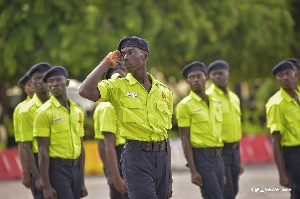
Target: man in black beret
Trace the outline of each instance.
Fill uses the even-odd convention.
[[[31,99],[21,108],[19,115],[20,126],[21,140],[23,144],[23,148],[25,151],[26,160],[29,170],[31,174],[31,188],[34,198],[43,198],[43,194],[42,191],[43,187],[42,180],[38,168],[38,148],[36,140],[33,136],[33,120],[35,112],[43,103],[49,99],[49,91],[46,83],[42,82],[42,78],[45,72],[51,68],[50,64],[46,62],[42,62],[36,64],[29,69],[28,75],[30,78],[35,90],[35,93]]]
[[[22,107],[31,99],[34,94],[34,88],[32,83],[29,77],[28,76],[28,72],[27,72],[19,79],[18,84],[22,87],[24,91],[27,95],[26,99],[18,104],[15,108],[13,113],[13,117],[14,137],[16,143],[17,141],[18,145],[18,153],[20,158],[20,162],[22,167],[22,183],[25,187],[30,188],[31,186],[30,179],[30,175],[26,161],[25,156],[23,149],[23,145],[21,141],[21,135],[19,125],[20,124],[19,119],[19,112]]]
[[[238,192],[238,184],[239,176],[243,171],[241,164],[240,152],[239,147],[239,142],[242,136],[241,121],[241,117],[240,100],[238,96],[228,88],[229,72],[229,64],[224,60],[216,60],[209,64],[208,69],[208,73],[210,78],[213,83],[210,88],[206,92],[206,94],[214,98],[218,99],[221,104],[223,122],[222,120],[222,140],[224,144],[222,151],[222,156],[224,160],[225,165],[225,169],[226,183],[224,189],[224,198],[229,199],[235,198]]]
[[[297,89],[300,93],[300,70],[299,61],[295,58],[288,58],[284,60],[292,62],[295,67],[297,74],[298,81],[296,82],[297,86]]]
[[[182,76],[185,77],[191,89],[189,95],[180,101],[176,106],[176,115],[184,153],[190,170],[192,183],[200,187],[203,198],[223,198],[224,180],[224,162],[221,156],[223,143],[221,138],[222,116],[221,107],[217,99],[205,94],[206,74],[206,67],[203,63],[196,61],[185,66],[182,70]]]
[[[171,128],[171,123],[173,108],[173,100],[172,93],[169,88],[157,80],[147,72],[147,63],[149,56],[149,46],[147,40],[134,36],[121,39],[117,50],[109,53],[100,63],[88,76],[83,82],[79,90],[79,94],[83,97],[93,101],[108,101],[113,105],[116,115],[120,121],[120,136],[126,139],[122,156],[122,170],[128,193],[130,199],[149,198],[167,198],[172,196],[172,179],[170,165],[170,148],[167,130]],[[98,81],[106,69],[111,66],[115,67],[121,58],[129,75],[124,78]]]
[[[272,70],[272,75],[275,75],[276,82],[280,84],[281,89],[269,99],[266,105],[267,126],[271,135],[273,150],[273,154],[278,171],[280,185],[288,188],[292,188],[291,194],[291,198],[300,198],[300,172],[299,168],[300,160],[300,108],[299,104],[300,94],[297,90],[296,84],[297,78],[296,70],[294,65],[291,61],[284,60],[277,64]]]
[[[38,108],[34,120],[34,136],[37,140],[39,148],[39,158],[40,156],[39,166],[42,179],[44,186],[43,192],[45,198],[56,198],[60,199],[71,198],[78,199],[88,195],[85,185],[84,178],[85,152],[83,144],[84,128],[84,114],[81,108],[77,105],[69,98],[67,97],[66,88],[69,85],[68,74],[67,70],[63,67],[59,66],[54,66],[44,74],[42,78],[44,82],[47,82],[48,87],[52,95],[48,101]]]

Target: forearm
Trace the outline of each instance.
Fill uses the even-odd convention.
[[[39,155],[39,165],[41,176],[45,188],[51,187],[51,185],[49,175],[49,164],[50,162],[48,152],[44,151],[45,150],[40,150]]]
[[[29,172],[30,172],[35,180],[39,178],[40,178],[40,174],[38,168],[36,164],[36,162],[33,152],[31,148],[31,143],[29,142],[23,142],[23,152],[25,155],[25,157]]]
[[[98,151],[100,156],[100,160],[101,159],[105,169],[106,174],[111,174],[110,167],[109,169],[109,164],[107,159],[105,145],[104,140],[97,140],[98,144]]]
[[[167,140],[167,148],[168,158],[169,166],[169,170],[170,176],[169,174],[170,182],[172,180],[172,176],[171,161],[171,147],[169,137]]]
[[[281,176],[285,175],[284,167],[283,162],[281,148],[279,143],[275,142],[273,144],[273,152],[274,158],[278,171],[279,175]]]
[[[101,95],[97,88],[97,86],[102,75],[109,66],[111,65],[108,59],[106,58],[104,58],[99,64],[87,77],[83,82],[80,87],[79,90],[79,94],[83,97],[92,101],[96,101],[100,99]]]
[[[117,154],[115,147],[113,143],[110,144],[106,144],[106,155],[108,162],[109,166],[108,167],[110,168],[114,181],[119,180],[121,177],[119,170],[118,164],[119,166]]]
[[[191,145],[189,140],[185,139],[183,139],[182,142],[183,151],[186,159],[188,163],[188,167],[189,167],[191,173],[195,172],[197,171],[194,163],[193,153]]]
[[[24,154],[23,146],[22,142],[19,142],[18,145],[18,152],[19,156],[22,169],[23,176],[24,174],[28,174],[29,171],[28,168],[26,161],[25,152]]]
[[[85,150],[83,144],[81,147],[80,163],[80,171],[82,183],[83,186],[85,183],[84,178],[85,174],[84,176],[85,161]]]

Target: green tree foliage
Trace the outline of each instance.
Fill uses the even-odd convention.
[[[10,1],[0,0],[0,88],[1,92],[0,99],[1,104],[5,104],[5,94],[4,89],[16,85],[19,78],[34,64],[45,60],[53,65],[61,65],[67,68],[71,77],[82,81],[86,76],[101,60],[108,52],[116,49],[120,39],[126,36],[136,35],[147,39],[150,44],[150,58],[148,66],[162,72],[166,78],[173,76],[172,80],[181,78],[180,72],[183,66],[192,61],[197,60],[202,61],[207,65],[215,59],[224,59],[228,61],[231,67],[231,83],[238,83],[247,80],[250,84],[254,79],[268,77],[273,66],[285,57],[300,57],[298,41],[299,41],[299,3],[295,0],[260,0],[242,1],[238,0],[218,1],[192,0],[177,1],[169,0],[162,1],[156,0],[145,0],[141,1],[129,0],[118,1],[108,0],[62,0],[18,0]]]

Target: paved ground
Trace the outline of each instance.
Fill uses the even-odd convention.
[[[289,192],[283,189],[278,184],[278,176],[275,164],[269,163],[266,164],[250,165],[245,165],[245,170],[244,174],[240,177],[240,191],[238,195],[237,199],[255,199],[259,198],[264,199],[285,198],[289,198]],[[199,188],[194,185],[190,184],[190,176],[189,171],[185,169],[182,169],[178,171],[173,171],[173,176],[174,180],[173,189],[174,190],[173,199],[197,199],[202,198],[200,192]],[[32,198],[30,191],[22,186],[20,180],[0,181],[0,199],[28,199]],[[86,185],[89,192],[89,196],[85,199],[108,199],[108,189],[106,183],[106,179],[102,176],[86,176]]]

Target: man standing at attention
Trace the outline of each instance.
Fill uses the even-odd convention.
[[[222,60],[216,60],[208,65],[208,72],[209,76],[213,83],[210,88],[206,92],[206,94],[214,98],[218,99],[221,105],[223,122],[222,120],[222,140],[224,144],[222,151],[222,156],[224,160],[225,168],[226,183],[224,189],[224,199],[234,199],[238,192],[238,184],[239,176],[243,171],[241,166],[241,162],[239,146],[239,142],[242,136],[241,121],[240,99],[237,95],[228,88],[229,72],[229,65],[226,61]]]
[[[147,198],[158,199],[165,199],[171,196],[171,186],[170,151],[167,129],[171,129],[171,123],[173,104],[172,93],[167,86],[156,80],[147,71],[147,61],[149,57],[149,46],[147,41],[138,37],[137,36],[123,38],[120,42],[117,50],[108,54],[83,82],[79,90],[79,94],[83,97],[93,101],[109,101],[115,109],[115,112],[120,122],[120,135],[126,139],[121,159],[122,165],[122,170],[128,193],[130,199],[135,199]],[[120,78],[108,80],[103,80],[98,84],[100,78],[106,69],[111,66],[116,66],[121,56],[128,74],[125,78]]]
[[[19,112],[22,107],[33,97],[35,90],[34,92],[34,87],[30,79],[30,77],[28,77],[28,72],[26,72],[23,77],[19,80],[18,84],[22,87],[24,91],[27,95],[27,98],[23,101],[21,102],[15,107],[13,115],[13,124],[14,128],[15,140],[18,144],[18,153],[20,158],[20,162],[22,167],[22,183],[25,187],[30,188],[31,186],[30,177],[30,173],[27,166],[25,154],[23,149],[23,145],[21,141],[21,135],[19,127]]]
[[[181,100],[176,107],[176,115],[184,153],[191,173],[191,180],[193,184],[200,186],[203,198],[208,199],[223,199],[224,179],[224,162],[222,157],[221,157],[223,144],[221,136],[222,120],[222,116],[221,107],[217,99],[212,96],[205,95],[206,73],[206,66],[197,60],[185,66],[182,70],[182,75],[190,86],[191,90],[188,96]]]
[[[269,129],[271,134],[274,158],[278,169],[280,185],[288,188],[292,188],[291,195],[292,199],[300,198],[300,172],[299,168],[300,162],[300,102],[299,104],[300,94],[296,87],[297,77],[296,69],[292,62],[284,60],[277,64],[272,70],[272,75],[275,75],[276,82],[280,84],[281,89],[270,98],[266,105],[267,126]]]
[[[121,155],[124,145],[125,141],[124,139],[120,137],[119,126],[115,113],[114,108],[109,102],[100,102],[97,106],[94,113],[94,121],[95,139],[97,139],[98,145],[99,154],[104,166],[104,170],[110,189],[110,199],[122,199],[128,198],[126,187],[122,175],[121,168],[119,167],[120,163]],[[113,68],[109,68],[105,71],[104,79],[119,78],[125,77],[127,73],[122,63],[119,61],[117,66]]]
[[[34,114],[37,109],[45,102],[49,99],[49,92],[46,82],[45,84],[42,80],[43,75],[51,68],[50,64],[46,62],[43,62],[33,65],[29,71],[28,75],[31,79],[33,86],[34,84],[35,93],[30,101],[27,102],[21,109],[19,115],[20,129],[21,137],[21,141],[23,144],[23,149],[25,153],[26,160],[29,170],[31,174],[31,188],[34,198],[43,198],[43,194],[42,191],[43,187],[42,180],[38,168],[38,148],[36,140],[33,136],[33,126]]]
[[[42,179],[44,186],[43,193],[45,198],[54,199],[78,199],[88,195],[84,181],[85,152],[83,145],[84,127],[84,114],[81,108],[75,104],[72,100],[67,97],[66,88],[69,85],[68,74],[66,69],[60,66],[55,66],[43,75],[42,81],[47,83],[47,84],[52,95],[50,99],[39,108],[36,112],[34,120],[34,135],[37,139],[39,150],[39,166]]]

